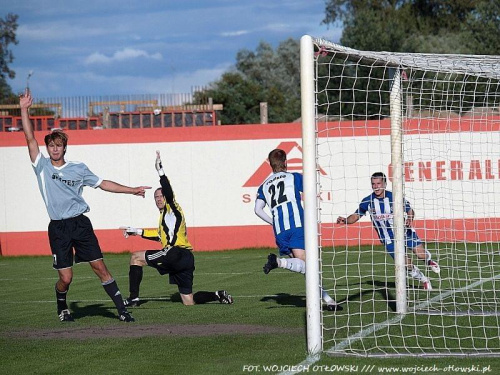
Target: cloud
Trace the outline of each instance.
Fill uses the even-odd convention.
[[[44,43],[49,43],[58,41],[79,39],[89,37],[99,37],[110,34],[106,28],[79,26],[81,25],[72,25],[65,21],[63,22],[59,22],[32,24],[28,26],[20,25],[17,31],[18,38],[22,40],[36,41]]]
[[[244,35],[249,33],[251,31],[245,30],[238,30],[240,31],[226,32],[222,32],[220,35],[224,37],[228,37],[239,36]]]
[[[88,56],[85,60],[85,64],[98,64],[100,63],[107,64],[115,62],[119,62],[127,60],[139,58],[143,58],[157,60],[162,60],[163,58],[162,54],[158,53],[150,54],[143,50],[131,48],[124,48],[124,49],[117,51],[111,56],[107,56],[99,52],[95,52]]]

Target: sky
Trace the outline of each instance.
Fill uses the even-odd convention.
[[[118,95],[187,93],[215,81],[235,65],[237,52],[243,49],[254,51],[262,40],[275,47],[288,38],[298,39],[305,34],[338,42],[342,31],[338,28],[322,24],[325,14],[325,0],[67,0],[0,0],[0,17],[5,18],[8,13],[18,14],[17,45],[10,45],[15,61],[9,65],[16,73],[15,79],[7,81],[15,93],[21,92],[28,82],[34,96],[41,98]]]

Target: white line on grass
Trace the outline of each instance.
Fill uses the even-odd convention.
[[[252,271],[248,272],[196,272],[196,276],[205,275],[246,275],[250,274],[261,273],[256,271]],[[0,278],[0,282],[4,282],[18,281],[22,280],[26,281],[27,280],[32,281],[35,279],[32,277],[17,277],[15,278]],[[97,279],[96,276],[77,276],[77,280],[88,279],[93,279],[91,280]],[[52,277],[47,277],[35,278],[41,280],[56,280],[58,279],[57,275]],[[123,278],[128,278],[128,275],[118,275],[113,277],[116,279]],[[158,274],[151,274],[149,275],[144,275],[144,277],[156,277]],[[276,275],[281,273],[288,274],[288,272],[275,272]]]
[[[375,324],[367,329],[364,329],[353,335],[331,348],[323,352],[325,353],[333,353],[341,351],[353,343],[377,331],[399,322],[405,318],[406,314],[400,314],[384,322]],[[432,303],[439,301],[453,294],[473,288],[486,282],[492,281],[500,278],[500,273],[488,279],[479,280],[463,288],[448,291],[444,293],[441,293],[427,301],[421,303],[410,310],[410,312],[426,308],[428,306]],[[304,361],[293,367],[301,371],[288,371],[280,373],[280,375],[292,375],[301,372],[320,360],[320,355],[313,355],[315,356],[308,355]]]

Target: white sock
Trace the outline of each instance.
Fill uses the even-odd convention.
[[[413,269],[409,272],[411,277],[419,281],[424,282],[428,281],[427,277],[421,272],[417,266],[413,265],[412,268]]]
[[[305,275],[306,272],[305,263],[304,261],[298,258],[278,258],[278,264],[279,268],[282,268]],[[336,301],[332,298],[330,296],[322,287],[321,289],[322,298],[326,304],[336,304]]]
[[[330,295],[322,288],[321,287],[322,298],[327,305],[336,304],[336,301],[330,297]]]
[[[298,258],[279,258],[278,261],[278,265],[280,268],[284,268],[290,270],[290,271],[300,273],[305,275],[306,270],[304,261]]]
[[[432,256],[430,252],[425,248],[425,261],[426,265],[427,265],[429,261],[430,261]]]

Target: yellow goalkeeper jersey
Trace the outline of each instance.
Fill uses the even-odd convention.
[[[177,246],[192,250],[192,246],[189,241],[187,235],[187,231],[185,219],[182,208],[180,206],[176,201],[169,181],[166,176],[161,176],[160,181],[162,187],[162,191],[165,201],[165,207],[160,211],[160,215],[158,229],[144,229],[142,236],[143,238],[162,242],[162,247],[173,246]]]

